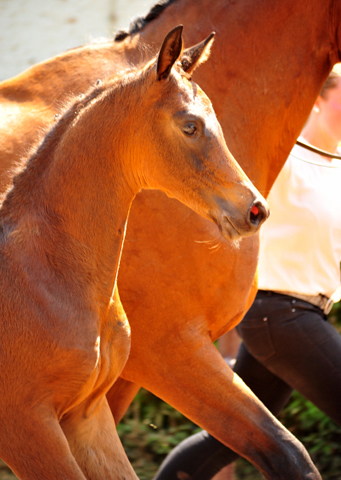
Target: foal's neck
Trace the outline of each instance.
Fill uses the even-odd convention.
[[[69,270],[75,270],[74,259],[80,256],[76,249],[92,252],[89,258],[80,258],[82,264],[89,262],[88,268],[83,270],[89,272],[89,268],[94,269],[91,276],[105,285],[110,296],[115,282],[130,206],[136,193],[126,181],[125,166],[122,149],[118,147],[117,137],[120,133],[120,123],[122,119],[122,111],[115,111],[120,101],[110,101],[108,107],[100,91],[89,99],[74,104],[47,136],[21,173],[15,178],[13,187],[5,199],[0,214],[0,219],[13,229],[17,229],[29,224],[39,224],[40,239],[35,238],[34,242],[39,241],[39,249],[53,250],[54,265],[58,268],[68,268],[65,252],[70,256]],[[61,249],[53,244],[53,239],[59,239],[66,245]],[[27,242],[33,241],[28,237]]]

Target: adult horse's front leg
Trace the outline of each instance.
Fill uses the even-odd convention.
[[[126,455],[116,430],[115,423],[105,396],[103,396],[90,406],[85,402],[76,409],[72,411],[64,417],[61,423],[62,428],[67,438],[72,452],[84,474],[87,479],[96,480],[120,480],[124,479],[129,480],[137,480],[137,477]]]
[[[248,459],[271,480],[316,480],[321,478],[314,467],[302,445],[287,431],[227,366],[211,342],[239,322],[252,301],[250,290],[256,269],[258,241],[256,235],[241,240],[237,256],[234,246],[221,239],[215,226],[159,192],[147,191],[138,195],[132,206],[127,234],[118,281],[122,301],[131,325],[131,351],[126,365],[121,375],[124,379],[146,388],[172,405],[223,443]],[[164,216],[155,211],[155,204],[164,209]],[[148,228],[142,223],[140,219],[148,219]],[[142,251],[136,248],[138,244],[144,246]]]
[[[321,478],[301,443],[275,418],[230,368],[226,364],[210,340],[199,333],[192,331],[191,338],[182,335],[177,341],[170,340],[167,344],[163,343],[162,351],[149,350],[149,358],[140,354],[141,368],[151,373],[145,375],[142,386],[169,403],[224,444],[246,458],[258,468],[268,480],[296,480],[316,480]],[[161,364],[164,358],[168,358],[161,369],[152,369],[150,365]],[[131,380],[135,379],[129,376],[129,367],[122,374]],[[186,350],[191,349],[192,353],[191,357],[186,356]]]
[[[121,377],[119,377],[109,391],[106,396],[116,424],[120,422],[134,398],[138,392],[140,388],[140,386]]]

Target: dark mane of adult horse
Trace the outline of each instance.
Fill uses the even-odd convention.
[[[210,97],[224,130],[227,144],[252,181],[266,195],[292,147],[333,64],[340,60],[340,34],[341,4],[334,0],[284,0],[275,3],[270,0],[199,0],[174,0],[163,5],[154,19],[147,17],[133,33],[105,45],[96,45],[74,50],[36,67],[1,85],[0,92],[5,118],[0,123],[5,128],[0,137],[1,164],[3,178],[16,155],[27,148],[36,138],[38,129],[45,123],[51,123],[66,93],[80,94],[93,81],[110,73],[112,61],[120,68],[148,56],[161,44],[163,32],[180,23],[185,25],[185,44],[195,44],[213,30],[218,32],[208,67],[204,65],[194,78]],[[211,342],[239,322],[252,301],[254,292],[251,288],[256,269],[258,245],[257,237],[245,238],[237,251],[229,242],[218,239],[217,228],[159,192],[144,192],[137,197],[132,209],[119,277],[119,286],[122,300],[132,327],[132,351],[121,380],[116,384],[109,398],[114,413],[118,419],[138,389],[133,384],[144,386],[174,406],[225,444],[254,459],[257,454],[255,447],[279,466],[281,451],[274,457],[275,445],[258,436],[267,431],[267,416],[255,412],[253,398],[235,382],[232,374]]]

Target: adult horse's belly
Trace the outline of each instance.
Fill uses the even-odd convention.
[[[222,238],[217,227],[211,222],[200,217],[178,202],[157,191],[144,191],[138,195],[132,206],[119,274],[118,284],[120,295],[132,329],[132,349],[122,376],[143,386],[147,377],[153,374],[157,368],[164,369],[170,355],[179,357],[179,364],[189,358],[203,341],[214,340],[240,322],[253,297],[250,293],[257,263],[258,236],[249,237],[242,240],[238,249]]]

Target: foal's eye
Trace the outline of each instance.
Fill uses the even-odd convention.
[[[195,134],[197,131],[197,129],[195,125],[193,124],[188,124],[184,126],[183,131],[186,135],[190,136]]]

